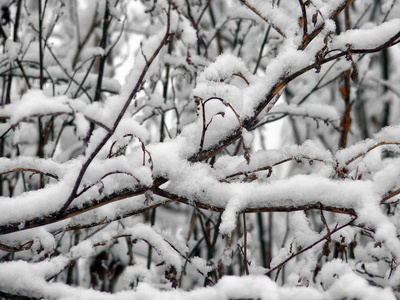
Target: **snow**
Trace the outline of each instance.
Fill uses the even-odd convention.
[[[9,38],[6,42],[5,47],[6,52],[10,61],[13,61],[17,59],[20,51],[21,49],[21,44],[19,43],[14,42],[13,40]]]
[[[238,215],[240,212],[245,206],[245,204],[243,200],[239,198],[235,198],[231,200],[226,204],[225,209],[222,215],[222,221],[219,230],[222,235],[229,235],[236,228],[236,224]]]
[[[231,276],[224,276],[214,287],[200,288],[190,291],[171,290],[167,291],[161,291],[147,282],[140,282],[135,291],[126,291],[117,293],[113,295],[107,293],[68,286],[57,283],[47,283],[40,277],[49,267],[47,262],[39,263],[33,268],[26,262],[19,261],[4,263],[0,268],[1,288],[9,293],[18,291],[22,294],[39,297],[43,294],[46,298],[69,299],[104,299],[198,299],[228,299],[248,297],[265,300],[280,300],[292,298],[301,299],[337,299],[338,295],[342,297],[350,294],[353,297],[361,299],[396,299],[389,289],[381,289],[368,285],[367,281],[344,270],[338,273],[329,289],[325,292],[309,287],[291,287],[281,288],[268,277],[251,275],[243,277]],[[146,276],[147,271],[136,267],[130,268],[125,277],[129,271],[131,276]],[[329,278],[329,268],[333,264],[329,265],[323,272]]]
[[[364,279],[358,276],[353,273],[348,273],[341,276],[338,281],[334,283],[329,291],[328,295],[331,297],[344,297],[345,295],[350,297],[369,300],[376,299],[396,299],[392,292],[389,288],[381,289],[379,291],[372,286]]]
[[[322,237],[314,231],[309,227],[309,221],[305,216],[304,212],[295,212],[290,214],[290,229],[294,237],[294,242],[299,246],[303,248],[308,246],[312,244]]]
[[[80,58],[82,61],[86,61],[96,56],[104,56],[105,52],[105,51],[103,48],[99,47],[93,47],[89,48],[85,48],[80,54]]]
[[[70,192],[69,184],[67,182],[72,179],[71,174],[68,175],[65,180],[52,184],[48,184],[45,188],[40,190],[27,192],[12,198],[4,197],[0,197],[0,210],[9,212],[5,215],[3,213],[0,217],[0,224],[5,225],[9,223],[16,223],[21,222],[22,227],[25,220],[28,220],[45,215],[51,214],[58,211],[62,205],[67,199]]]
[[[259,12],[262,12],[261,15],[264,20],[268,20],[268,23],[272,24],[281,30],[286,36],[293,35],[296,30],[297,32],[296,20],[296,16],[288,13],[288,11],[281,9],[276,5],[274,7],[271,3],[265,2],[260,2],[252,0],[250,1],[245,1],[248,3]],[[258,22],[264,22],[260,18],[253,14],[252,18]]]
[[[71,114],[72,112],[71,108],[67,105],[67,96],[51,97],[47,95],[42,91],[38,90],[30,90],[28,93],[24,94],[20,100],[12,103],[4,107],[0,108],[0,117],[9,118],[12,125],[15,125],[19,122],[29,117],[36,115],[60,114],[64,113]]]
[[[322,160],[326,163],[332,163],[333,159],[332,155],[330,151],[325,149],[320,145],[317,144],[311,140],[306,140],[303,144],[299,146],[295,145],[288,146],[285,150],[288,156],[300,159],[300,160],[303,158],[307,158],[311,160],[316,159]]]
[[[247,76],[250,82],[253,77],[247,68],[244,61],[238,57],[230,54],[223,54],[218,56],[215,61],[206,68],[204,70],[198,77],[198,82],[218,81],[225,80],[230,77],[235,73],[240,73],[247,78]]]
[[[400,19],[393,19],[379,25],[371,28],[349,30],[345,32],[334,38],[330,48],[335,49],[347,50],[348,46],[352,49],[373,49],[387,42],[391,38],[400,32]],[[375,38],[368,38],[373,36]]]
[[[397,287],[400,276],[395,260],[400,252],[398,209],[381,203],[389,193],[395,194],[389,201],[398,201],[400,158],[383,156],[385,149],[399,154],[400,125],[387,126],[367,140],[357,141],[357,131],[352,132],[348,148],[336,151],[336,134],[324,144],[304,130],[308,139],[298,145],[290,142],[284,149],[252,150],[258,136],[246,122],[258,116],[260,122],[271,115],[286,114],[300,118],[305,117],[331,124],[322,135],[329,139],[332,132],[340,127],[340,107],[332,104],[338,88],[333,85],[331,95],[316,92],[312,101],[297,104],[313,87],[318,75],[305,77],[290,87],[300,96],[289,104],[275,104],[280,95],[267,99],[272,87],[283,87],[282,80],[315,62],[317,53],[324,45],[324,37],[337,28],[335,22],[327,19],[344,2],[315,0],[307,7],[309,14],[319,12],[317,23],[308,22],[309,32],[325,22],[323,32],[303,51],[299,50],[303,33],[298,21],[302,11],[290,2],[272,5],[272,1],[247,1],[283,34],[272,32],[275,55],[269,53],[270,60],[256,77],[251,71],[255,52],[245,48],[240,59],[238,47],[227,50],[240,17],[247,23],[242,28],[254,26],[247,38],[257,40],[264,31],[264,20],[243,6],[230,5],[229,14],[216,10],[217,29],[231,28],[223,32],[222,44],[225,53],[218,56],[212,40],[204,53],[197,37],[208,38],[216,34],[206,10],[202,11],[200,2],[192,6],[195,19],[205,12],[203,23],[195,29],[187,16],[187,2],[179,0],[171,8],[171,27],[173,46],[169,54],[167,42],[149,67],[149,60],[158,49],[166,33],[166,13],[171,2],[159,0],[153,12],[151,25],[136,55],[132,70],[123,87],[106,77],[102,88],[121,93],[111,96],[104,92],[101,100],[92,103],[84,96],[71,99],[72,91],[62,95],[69,80],[53,59],[46,57],[46,70],[54,76],[56,87],[53,95],[52,88],[36,89],[37,83],[31,78],[32,88],[27,90],[20,81],[10,104],[0,107],[1,133],[9,131],[4,148],[11,155],[0,158],[0,172],[16,189],[0,199],[0,225],[12,233],[0,235],[0,245],[30,248],[15,255],[15,261],[0,263],[0,291],[47,299],[228,299],[244,298],[265,299],[396,299],[391,288],[374,286],[367,281],[369,275],[356,273],[365,266],[383,286]],[[259,252],[254,215],[248,218],[247,258],[250,262],[251,276],[219,276],[219,262],[234,269],[245,240],[235,232],[241,214],[262,211],[290,211],[288,225],[282,218],[271,225],[281,227],[270,239],[273,243],[271,268],[278,266],[292,255],[319,241],[329,232],[317,217],[325,210],[336,212],[326,221],[330,229],[343,225],[356,215],[355,224],[365,229],[350,226],[332,235],[331,251],[336,243],[359,243],[346,263],[332,256],[320,260],[324,241],[285,264],[285,274],[280,285],[264,275],[269,270],[259,266]],[[46,281],[59,273],[71,262],[86,264],[100,251],[109,250],[124,237],[130,237],[136,250],[135,265],[126,267],[120,279],[120,293],[112,294]],[[400,31],[400,19],[392,19],[378,26],[364,22],[360,28],[347,31],[329,40],[329,51],[379,47]],[[206,247],[199,246],[199,257],[188,257],[195,246],[203,242],[201,236],[187,237],[189,210],[196,214],[200,208],[221,212],[221,224],[214,222],[216,215],[205,216],[215,232],[226,238],[215,245],[215,253],[205,253]],[[71,194],[81,169],[103,141],[104,146],[90,163],[79,183],[78,194],[68,209],[74,217],[28,230],[29,222],[53,222]],[[38,115],[46,122],[54,117],[55,131],[46,143],[44,158],[38,158]],[[80,36],[84,37],[95,12],[103,16],[106,2],[102,0],[77,16],[80,20]],[[57,244],[62,240],[58,233],[86,226],[91,227],[76,245]],[[143,217],[120,219],[160,206],[164,211],[154,227],[143,223]],[[186,126],[176,125],[168,129],[172,134],[161,143],[159,138],[160,110],[167,128],[176,120],[171,114],[181,115]],[[7,39],[2,57],[10,62],[17,59],[25,42],[17,43]],[[188,281],[181,284],[191,290],[172,289],[165,271],[171,271],[177,281],[188,272]],[[44,173],[45,187],[25,191],[25,178],[35,180],[40,176],[32,173]],[[244,146],[222,145],[223,139],[228,138],[241,127]],[[104,49],[88,46],[79,55],[81,60],[104,54]],[[97,74],[90,74],[86,83],[90,96],[97,81]],[[145,250],[149,244],[154,251],[153,263],[148,270]],[[348,67],[349,62],[343,60],[333,72],[328,82]],[[37,61],[38,54],[36,49],[27,51],[25,58]],[[215,286],[197,288],[206,278],[215,280]],[[204,161],[196,158],[210,149],[218,149]],[[361,82],[351,88],[354,97],[362,92]],[[280,175],[276,168],[283,163],[291,170]],[[28,77],[37,76],[39,70],[27,66]],[[78,72],[74,77],[78,82],[84,78],[86,72]],[[168,83],[173,90],[165,96],[162,89]],[[97,124],[86,142],[92,120]],[[113,7],[112,12],[122,18],[124,12]],[[126,244],[117,250],[126,258]],[[286,127],[282,140],[292,138]],[[95,225],[110,224],[97,233]],[[254,109],[268,102],[268,106],[261,112]],[[359,69],[368,72],[371,60]],[[171,199],[160,197],[162,191],[170,193]],[[73,156],[71,152],[78,147],[82,154]],[[165,64],[170,66],[169,80],[166,75]],[[148,20],[139,15],[146,29]],[[238,30],[238,36],[245,39],[245,32]],[[382,9],[388,10],[390,2],[385,2]],[[196,117],[194,101],[199,105]]]
[[[3,157],[0,158],[0,172],[3,173],[11,171],[17,169],[28,169],[37,170],[46,173],[52,174],[58,177],[62,177],[64,172],[62,165],[54,161],[47,159],[42,159],[34,157],[25,157],[21,156],[15,159],[11,159]]]
[[[336,109],[330,106],[321,104],[313,103],[305,103],[301,105],[276,104],[269,112],[268,115],[281,114],[289,114],[293,116],[308,117],[327,122],[332,123],[336,126],[338,126],[340,122],[339,123],[340,118]]]

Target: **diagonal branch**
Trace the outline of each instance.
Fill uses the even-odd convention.
[[[242,3],[250,9],[261,18],[266,22],[279,33],[282,37],[286,38],[286,36],[282,30],[277,26],[274,24],[269,20],[262,15],[257,9],[252,6],[245,0],[240,0]]]
[[[299,47],[298,50],[304,50],[311,42],[314,38],[320,34],[325,27],[325,22],[323,22],[323,23],[314,29],[311,33],[306,36],[302,43]],[[355,0],[344,0],[341,5],[338,6],[336,10],[333,11],[329,17],[329,19],[333,20],[347,7]]]
[[[306,6],[303,0],[298,0],[302,11],[302,16],[303,34],[303,40],[305,40],[307,38],[308,34],[308,24],[307,13]]]
[[[149,188],[142,186],[141,187],[129,189],[124,189],[105,196],[101,198],[95,199],[89,202],[86,202],[78,206],[72,206],[61,212],[58,211],[42,216],[35,217],[24,221],[17,221],[0,224],[0,235],[24,230],[39,227],[61,221],[95,209],[110,203],[144,194]],[[144,207],[140,207],[131,211],[131,215],[135,215],[162,205],[166,205],[166,201],[162,201]],[[120,217],[115,218],[119,219]]]
[[[337,227],[330,232],[329,232],[324,236],[314,243],[309,246],[304,248],[298,252],[293,254],[285,260],[264,274],[265,275],[269,275],[274,271],[278,269],[279,270],[288,262],[299,255],[309,250],[328,238],[334,233],[346,227],[351,225],[357,218],[355,217],[349,222],[339,227]]]
[[[132,100],[140,90],[143,84],[144,78],[151,65],[160,52],[163,47],[168,43],[171,36],[170,29],[171,4],[170,2],[167,14],[167,25],[166,32],[162,40],[159,45],[154,52],[150,59],[146,62],[145,66],[142,71],[135,86],[115,121],[111,132],[108,132],[95,149],[91,154],[83,165],[73,188],[69,197],[59,212],[63,213],[65,211],[75,198],[79,187],[85,173],[87,169],[93,160],[108,141],[112,136],[123,117]]]

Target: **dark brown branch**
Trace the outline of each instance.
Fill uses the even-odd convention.
[[[75,264],[77,260],[78,259],[73,259],[75,260],[72,260],[67,264],[60,270],[56,273],[46,279],[47,282],[49,282],[59,275],[64,271]]]
[[[305,40],[307,38],[308,34],[308,25],[307,12],[305,2],[304,4],[303,0],[298,0],[302,11],[302,16],[303,34],[303,40]]]
[[[105,51],[106,49],[107,43],[108,31],[111,21],[109,6],[109,2],[107,1],[106,0],[105,8],[105,12],[103,20],[102,40],[99,46],[100,47]],[[100,61],[98,74],[98,78],[95,92],[94,101],[99,101],[100,99],[102,83],[104,75],[104,71],[106,59],[107,59],[106,54],[105,52],[101,58],[100,56]]]
[[[262,100],[254,110],[255,111],[254,115],[247,118],[242,122],[242,127],[249,131],[257,127],[259,121],[258,117],[264,109],[275,97],[279,96],[289,82],[293,80],[308,71],[317,67],[318,65],[323,64],[346,55],[346,53],[340,53],[336,55],[335,54],[335,58],[329,58],[317,63],[317,62],[290,75],[281,78],[270,90],[265,96],[263,102]],[[241,128],[236,127],[226,138],[219,141],[218,145],[213,145],[209,148],[205,149],[194,155],[188,159],[191,162],[203,161],[212,157],[219,153],[223,149],[227,147],[241,137]]]
[[[31,228],[55,222],[92,209],[110,202],[134,196],[135,195],[131,195],[120,198],[118,194],[114,200],[112,196],[108,197],[108,202],[98,205],[91,206],[81,210],[74,208],[73,211],[63,212],[58,216],[55,214],[48,216],[40,220],[31,220],[26,222],[26,228]],[[189,159],[191,161],[201,161],[211,157],[233,142],[240,137],[240,128],[237,127],[230,136],[224,139],[220,145],[214,146],[200,152]],[[282,206],[254,208],[248,208],[243,212],[265,212],[270,211],[283,212],[314,209],[319,209],[318,204],[311,204],[307,205],[286,207]],[[268,99],[272,99],[286,84],[289,81],[299,76],[309,70],[315,68],[316,63],[283,79],[272,88],[266,97],[265,102],[259,105],[259,107],[266,106]],[[220,212],[224,211],[224,207],[216,207],[197,202],[193,202],[181,197],[169,194],[165,191],[158,189],[158,194],[167,198],[201,208]],[[399,33],[385,44],[373,49],[350,49],[355,53],[371,53],[379,51],[384,48],[390,46],[400,35]],[[333,207],[324,207],[324,210],[334,212],[349,214],[355,214],[353,209]],[[4,233],[9,232],[18,231],[20,223],[0,227],[0,232]],[[243,127],[250,130],[257,120],[253,117],[243,121]],[[340,53],[329,58],[324,59],[322,63],[328,62],[345,55],[347,53]],[[166,179],[160,178],[154,186],[158,186],[166,182]],[[133,92],[135,92],[139,89],[138,85]],[[133,99],[134,93],[130,94]]]
[[[85,115],[84,117],[90,122],[97,125],[98,126],[102,128],[108,132],[108,133],[112,133],[112,129],[111,129],[104,124],[98,121],[93,119],[90,117]]]
[[[40,226],[53,223],[96,208],[109,203],[144,193],[148,189],[143,187],[139,190],[124,190],[94,201],[94,203],[89,204],[87,203],[80,208],[74,207],[68,208],[75,197],[84,173],[91,162],[113,134],[109,134],[92,154],[81,169],[80,177],[76,181],[72,196],[64,206],[64,210],[58,213],[54,213],[40,218],[35,218],[27,221],[23,224],[19,223],[8,224],[0,226],[0,233],[2,234]],[[258,106],[255,114],[242,122],[243,129],[251,130],[256,125],[258,121],[257,117],[273,98],[280,93],[287,83],[319,65],[335,60],[349,53],[374,53],[391,46],[399,41],[400,33],[394,36],[394,37],[384,44],[372,49],[350,49],[322,60],[292,74],[282,78],[266,95],[263,100]],[[193,162],[202,161],[211,157],[241,137],[240,126],[237,126],[228,137],[222,140],[220,144],[212,146],[192,156],[189,160]],[[212,206],[198,202],[189,201],[188,199],[176,196],[160,189],[156,189],[158,194],[171,200],[153,206],[155,207],[173,201],[177,201],[197,207],[214,211],[223,212],[225,208]],[[281,212],[315,209],[320,209],[319,205],[316,203],[307,205],[286,207],[281,206],[254,208],[248,208],[243,211],[245,212],[283,211]],[[123,110],[114,124],[113,131],[118,125],[131,101],[141,87],[143,79],[150,65],[148,63],[143,70],[138,82],[127,101]],[[350,208],[324,207],[322,210],[348,214],[355,214],[354,210]],[[168,40],[170,36],[168,31],[162,42],[149,62],[156,57],[161,49]],[[167,178],[158,178],[154,186],[158,186],[167,181]],[[123,216],[135,215],[138,211],[133,211]],[[154,207],[147,207],[140,210],[145,211]],[[351,1],[346,1],[347,5]]]
[[[302,43],[299,47],[299,50],[304,50],[311,42],[316,36],[318,36],[325,27],[325,23],[324,21],[321,25],[316,28],[309,34],[308,33],[305,39],[304,39]],[[332,12],[332,13],[329,17],[329,19],[334,20],[348,5],[354,1],[355,0],[345,0],[336,10]]]
[[[347,144],[348,135],[350,131],[352,122],[351,113],[352,108],[351,101],[351,92],[350,79],[352,76],[350,70],[346,70],[343,75],[344,81],[344,85],[340,87],[340,89],[345,106],[341,122],[340,127],[341,134],[339,144],[339,148],[346,148]],[[350,30],[350,14],[347,6],[345,9],[345,16],[346,30]],[[352,61],[353,66],[354,64],[354,69],[356,69],[355,64],[351,55],[347,55],[347,59]]]
[[[333,230],[317,241],[309,246],[303,249],[296,253],[294,253],[288,258],[281,263],[276,266],[268,271],[263,275],[269,275],[274,271],[278,269],[279,270],[288,262],[299,255],[307,251],[316,246],[316,245],[330,237],[331,235],[340,230],[352,224],[357,218],[355,217],[349,222],[339,227],[337,227]]]
[[[38,3],[38,13],[39,27],[38,31],[39,37],[38,36],[39,52],[39,59],[40,65],[39,63],[40,77],[40,89],[43,89],[44,81],[43,66],[44,68],[44,56],[42,44],[42,33],[43,25],[42,27],[43,20],[42,9],[42,5],[41,0],[39,0]]]
[[[247,234],[246,217],[246,213],[244,213],[242,214],[243,218],[243,249],[244,247],[243,254],[243,261],[246,273],[246,275],[249,275],[249,267],[248,269],[249,263],[247,259]]]
[[[28,168],[15,168],[17,169],[7,170],[9,171],[0,172],[0,175],[2,175],[15,172],[23,172],[23,171],[36,173],[39,174],[54,178],[54,179],[59,180],[58,176],[57,175],[45,172],[43,172],[39,170]]]
[[[81,84],[76,80],[75,81],[74,77],[69,74],[67,69],[62,65],[60,61],[57,57],[52,50],[52,49],[45,39],[44,41],[45,45],[51,55],[56,62],[68,78],[70,82],[69,85],[73,82],[74,83],[78,86]],[[90,101],[92,102],[92,98],[91,97],[88,93],[86,89],[86,88],[81,87],[83,88],[81,88]],[[57,79],[55,80],[59,80],[61,79]]]
[[[267,206],[253,207],[247,207],[241,210],[239,213],[271,212],[287,212],[311,210],[317,209],[318,210],[353,215],[357,215],[353,208],[339,207],[322,205],[319,200],[314,203],[312,203],[297,205],[287,205],[287,206],[277,204],[272,204]],[[190,199],[180,196],[159,188],[155,188],[154,193],[157,195],[192,206],[194,207],[222,213],[225,211],[225,206],[219,206],[214,203],[212,205],[207,203],[213,203],[208,201],[202,202],[196,200]]]
[[[113,125],[112,132],[108,132],[107,134],[91,154],[83,165],[73,188],[69,197],[63,206],[60,211],[61,213],[65,211],[75,198],[78,189],[82,180],[84,174],[89,166],[93,160],[111,137],[122,119],[125,113],[131,102],[141,88],[143,83],[144,78],[151,65],[161,50],[168,42],[171,36],[170,29],[170,23],[171,3],[167,13],[167,25],[166,32],[164,37],[155,51],[151,57],[147,62],[135,86],[127,100],[124,105]]]
[[[282,37],[286,38],[286,36],[280,28],[274,24],[269,20],[262,15],[258,10],[253,7],[245,0],[240,0],[242,3],[250,9],[261,18],[275,29]]]
[[[384,196],[381,201],[380,203],[383,204],[385,204],[387,201],[388,200],[400,194],[400,189],[398,189],[394,191],[391,191],[385,195]]]
[[[133,177],[137,182],[139,184],[140,184],[140,180],[135,177],[134,175],[127,172],[117,171],[112,171],[114,172],[110,172],[102,176],[98,181],[94,183],[84,187],[76,196],[78,197],[83,194],[90,189],[100,183],[102,183],[102,180],[109,176],[118,174],[122,175],[121,174]]]
[[[272,167],[274,167],[287,162],[294,161],[301,162],[301,160],[308,160],[311,165],[313,161],[323,162],[321,163],[329,164],[329,163],[321,159],[315,158],[311,158],[306,156],[302,156],[300,157],[290,157],[282,160],[275,163],[270,166],[266,166],[260,167],[256,169],[244,172],[244,171],[234,173],[225,177],[226,178],[219,181],[221,182],[225,182],[226,180],[237,176],[246,175],[253,173],[264,171],[268,171],[268,173],[267,177],[271,176],[272,171]]]
[[[135,189],[124,189],[98,199],[90,201],[78,206],[71,207],[61,212],[59,211],[48,214],[43,216],[37,217],[24,221],[11,222],[4,224],[4,223],[0,225],[0,235],[38,227],[50,224],[73,217],[100,207],[113,202],[128,198],[137,196],[145,193],[149,189],[146,187],[140,187]],[[158,206],[165,205],[165,202],[162,202],[144,207],[130,212],[130,215],[138,214]]]
[[[78,61],[79,56],[86,43],[88,42],[90,37],[99,23],[100,22],[96,21],[98,15],[98,11],[96,7],[93,17],[93,21],[92,19],[91,25],[82,42],[79,39],[79,43],[77,51],[75,55],[72,64],[72,66],[74,69]],[[79,33],[79,27],[78,29],[78,35]]]
[[[260,48],[260,49],[257,60],[256,64],[254,68],[253,74],[257,74],[256,73],[260,65],[264,48],[267,42],[268,37],[270,32],[270,30],[272,26],[270,25],[269,25],[264,37],[264,39]]]
[[[16,58],[15,62],[16,61],[18,66],[21,71],[23,78],[24,78],[28,88],[30,89],[31,87],[29,80],[24,69],[20,60],[21,59]],[[3,36],[5,42],[8,38],[8,37],[3,28],[0,21],[0,36]],[[16,32],[18,31],[14,31],[14,35],[18,34]],[[15,29],[17,29],[17,23],[15,26]],[[18,15],[18,10],[17,13]],[[16,41],[15,39],[14,41]]]
[[[33,241],[31,240],[21,245],[15,246],[11,246],[4,244],[0,243],[0,250],[8,252],[17,252],[27,250],[29,250],[33,244]]]
[[[0,296],[2,299],[25,300],[31,300],[40,299],[42,298],[38,298],[29,296],[22,296],[20,295],[7,293],[0,291]]]
[[[368,153],[378,147],[386,145],[395,145],[400,146],[400,143],[382,142],[379,143],[371,147],[365,152],[359,154],[346,162],[346,165],[348,165],[359,158],[366,155]]]

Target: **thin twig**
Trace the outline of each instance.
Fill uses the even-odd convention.
[[[102,140],[91,154],[83,165],[79,174],[75,182],[75,184],[68,199],[62,207],[60,211],[62,213],[65,211],[75,198],[78,189],[85,173],[87,169],[93,160],[111,137],[122,119],[132,100],[140,90],[142,86],[144,78],[148,70],[155,59],[158,55],[161,50],[168,42],[171,35],[170,30],[171,4],[170,2],[167,14],[167,25],[166,32],[164,37],[155,51],[144,67],[140,76],[135,86],[130,95],[126,101],[123,107],[113,125],[112,132],[107,133],[107,134]]]
[[[248,265],[249,263],[247,259],[247,235],[246,218],[246,213],[243,213],[243,230],[244,246],[243,244],[244,250],[243,261],[244,263],[246,275],[249,275],[249,270]]]
[[[358,218],[356,217],[349,222],[339,227],[337,227],[333,230],[317,241],[307,247],[304,248],[298,252],[293,254],[285,260],[264,274],[265,275],[269,275],[274,271],[278,269],[279,270],[288,262],[299,255],[309,250],[317,245],[321,242],[325,240],[333,234],[350,225]]]
[[[286,36],[280,28],[274,24],[269,20],[262,15],[257,9],[253,7],[245,0],[240,0],[242,3],[250,9],[261,18],[275,29],[282,37],[286,38]]]
[[[303,40],[305,40],[307,38],[308,34],[308,25],[307,12],[305,2],[304,4],[303,0],[298,0],[301,8],[303,17],[302,16],[303,33]]]

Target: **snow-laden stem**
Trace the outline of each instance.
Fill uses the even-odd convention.
[[[140,90],[142,86],[144,78],[151,65],[163,47],[168,43],[171,36],[170,29],[170,20],[171,4],[170,2],[167,14],[167,21],[166,32],[164,37],[155,51],[150,58],[146,62],[146,64],[142,71],[134,88],[125,103],[113,125],[112,131],[107,133],[105,137],[101,141],[95,149],[90,155],[83,165],[78,175],[75,183],[70,195],[68,199],[60,210],[60,214],[65,211],[75,198],[81,182],[84,175],[87,169],[93,160],[100,151],[112,136],[123,117],[132,100]]]

